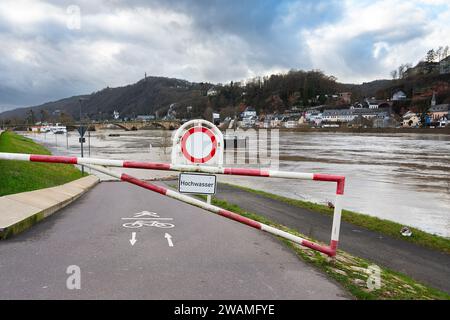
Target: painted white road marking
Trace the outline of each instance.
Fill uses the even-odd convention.
[[[140,228],[144,226],[148,227],[165,228],[171,228],[175,227],[175,225],[171,223],[167,223],[155,221],[146,221],[139,220],[132,222],[123,224],[123,227],[128,228]]]
[[[122,218],[120,219],[125,220],[135,220],[132,222],[123,223],[123,227],[128,228],[140,228],[144,226],[148,227],[165,228],[172,228],[176,226],[172,223],[164,222],[161,221],[172,221],[174,218],[161,218],[157,213],[144,211],[134,214],[134,217]]]
[[[132,246],[134,246],[134,245],[137,241],[136,236],[136,232],[132,232],[132,238],[129,240]]]
[[[158,217],[160,216],[156,213],[147,211],[143,211],[139,213],[135,213],[134,217],[136,218],[140,217],[139,218],[146,216],[154,217]]]
[[[169,247],[173,247],[174,246],[172,240],[172,236],[169,234],[167,233],[166,232],[164,237],[167,239]]]

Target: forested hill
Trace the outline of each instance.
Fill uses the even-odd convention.
[[[0,114],[3,119],[13,119],[20,120],[27,119],[32,122],[43,120],[47,121],[59,117],[62,122],[80,118],[80,99],[81,99],[83,118],[96,119],[110,119],[115,110],[119,112],[122,117],[133,117],[137,115],[143,115],[156,114],[160,117],[165,116],[170,106],[176,117],[181,118],[188,116],[202,116],[215,110],[231,115],[248,105],[255,107],[259,112],[267,112],[282,111],[295,105],[311,105],[317,96],[338,92],[347,88],[348,86],[338,83],[334,77],[329,77],[318,71],[292,71],[286,74],[281,74],[263,78],[255,78],[245,83],[231,82],[227,84],[193,83],[183,80],[160,77],[147,77],[134,84],[122,87],[112,88],[107,88],[89,95],[75,96],[33,107],[17,109]],[[218,94],[208,95],[209,89],[215,89]],[[187,106],[192,106],[188,114]]]
[[[45,120],[43,121],[55,120],[59,117],[67,121],[80,118],[80,103],[82,108],[82,117],[92,119],[110,119],[115,110],[120,112],[121,117],[132,117],[141,114],[153,114],[159,111],[163,116],[170,104],[177,103],[180,105],[203,105],[208,101],[202,93],[207,91],[213,85],[192,83],[184,80],[160,77],[147,77],[134,84],[122,87],[110,88],[109,87],[97,92],[87,95],[75,96],[36,106],[11,110],[0,114],[1,119],[20,120],[29,118],[31,114],[36,121]]]
[[[134,84],[122,87],[112,88],[106,88],[88,95],[76,96],[37,106],[12,110],[0,114],[0,118],[15,122],[57,121],[62,122],[69,122],[80,118],[80,98],[82,106],[82,117],[94,120],[111,119],[114,111],[118,111],[121,117],[127,117],[132,118],[138,115],[156,115],[160,117],[166,116],[169,109],[171,115],[181,119],[187,117],[204,117],[209,118],[212,111],[220,111],[223,117],[235,115],[247,106],[254,106],[259,113],[281,112],[294,106],[301,107],[328,104],[340,105],[341,101],[335,99],[330,102],[330,95],[347,91],[352,92],[352,102],[360,101],[366,97],[388,98],[396,89],[405,89],[409,95],[412,87],[433,87],[434,81],[442,82],[441,77],[433,78],[428,77],[405,80],[378,80],[360,85],[338,83],[333,76],[328,76],[319,71],[291,71],[285,74],[279,74],[266,77],[258,77],[250,80],[245,83],[231,82],[226,84],[194,83],[178,79],[159,77],[147,77]],[[212,88],[217,92],[208,92]]]

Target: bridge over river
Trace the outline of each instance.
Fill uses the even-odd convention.
[[[104,129],[108,129],[115,126],[123,129],[127,131],[130,131],[144,129],[160,129],[173,130],[179,128],[182,122],[178,120],[151,120],[149,121],[137,121],[117,122],[95,123],[91,125],[94,126],[96,131]]]
[[[109,129],[114,128],[114,127],[123,129],[126,131],[132,131],[144,129],[157,129],[172,130],[177,129],[181,126],[182,122],[179,120],[150,120],[148,121],[121,121],[99,122],[95,122],[87,124],[91,129],[95,129],[95,131]],[[4,125],[4,129],[9,129],[15,131],[32,131],[32,126],[28,124],[16,124],[12,125]],[[77,127],[81,124],[77,123],[73,123],[69,124],[65,124],[69,130]]]

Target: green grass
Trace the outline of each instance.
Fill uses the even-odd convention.
[[[441,291],[422,284],[405,275],[380,266],[381,284],[380,289],[370,290],[366,284],[370,274],[366,271],[369,266],[375,265],[368,260],[353,256],[339,249],[335,259],[331,259],[320,253],[300,246],[285,239],[279,238],[283,243],[294,251],[300,259],[304,260],[320,269],[340,284],[352,295],[357,299],[366,300],[408,300],[412,299],[423,300],[450,300],[450,295]],[[309,238],[294,230],[276,223],[266,218],[244,210],[237,205],[213,197],[212,204],[231,211],[246,217],[277,228],[306,239]],[[197,196],[205,200],[206,196]],[[316,242],[314,239],[308,239]]]
[[[81,178],[82,174],[77,168],[71,165],[62,164],[35,163],[20,161],[0,160],[0,196],[51,187],[59,185]],[[29,139],[11,132],[4,132],[0,137],[0,152],[15,153],[38,154],[50,155],[49,150]]]
[[[400,234],[400,230],[404,225],[394,222],[363,214],[347,210],[342,210],[342,220],[352,224],[358,226],[390,236],[395,238],[414,243],[419,245],[450,254],[450,239],[436,235],[431,234],[409,226],[412,232],[412,237],[405,237]],[[308,209],[312,211],[332,216],[333,210],[324,205],[289,198],[262,191],[236,185],[228,184],[233,187],[279,201],[298,207]]]

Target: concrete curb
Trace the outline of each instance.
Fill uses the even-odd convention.
[[[92,175],[68,183],[60,186],[27,192],[0,197],[0,206],[1,210],[0,217],[0,240],[5,239],[24,231],[40,221],[51,215],[74,201],[99,183],[99,178]]]

